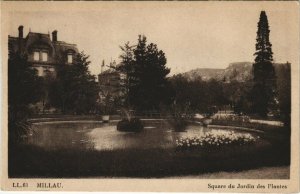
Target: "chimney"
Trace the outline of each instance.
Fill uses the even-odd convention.
[[[52,33],[52,41],[55,42],[57,41],[57,30],[54,30]]]
[[[23,38],[23,26],[21,24],[18,28],[19,34],[19,38]]]

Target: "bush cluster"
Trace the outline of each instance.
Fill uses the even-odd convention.
[[[249,116],[245,116],[241,115],[243,116],[232,114],[216,114],[212,117],[215,122],[216,120],[223,121],[228,121],[243,122],[250,122],[250,118]]]
[[[138,132],[142,131],[144,127],[142,121],[140,119],[136,118],[133,118],[129,120],[127,119],[122,119],[122,120],[118,122],[117,126],[117,130],[119,131],[130,132]]]

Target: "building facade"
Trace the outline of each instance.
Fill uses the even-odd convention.
[[[118,72],[114,70],[107,70],[98,75],[98,81],[101,94],[105,96],[108,95],[115,97],[121,96],[123,94],[122,90],[123,90],[122,82],[122,78],[119,72]]]
[[[117,70],[117,65],[115,61],[111,62],[107,67],[110,68],[104,71],[103,72],[104,65],[105,67],[104,60],[101,68],[101,72],[98,76],[99,96],[99,98],[100,102],[104,102],[109,100],[109,99],[115,103],[115,105],[119,105],[124,103],[125,101],[125,95],[126,91],[125,82],[126,75]]]
[[[37,70],[39,76],[44,76],[48,73],[55,75],[57,65],[68,64],[72,64],[74,58],[78,51],[76,44],[70,44],[63,41],[58,41],[58,33],[55,29],[52,33],[52,40],[49,34],[37,33],[33,32],[29,32],[25,38],[23,35],[23,26],[19,26],[18,30],[19,34],[18,37],[8,36],[8,42],[9,52],[19,52],[23,54],[27,55],[28,62],[31,66]]]

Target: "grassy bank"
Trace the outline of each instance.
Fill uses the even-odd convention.
[[[279,144],[259,144],[246,146],[224,147],[220,149],[210,150],[203,150],[181,151],[174,149],[134,149],[105,151],[83,150],[64,150],[46,151],[37,147],[31,146],[20,146],[12,147],[9,151],[9,177],[50,177],[54,178],[65,177],[124,177],[160,177],[171,176],[194,175],[211,172],[226,171],[237,171],[251,169],[264,166],[274,166],[289,165],[290,159],[289,144],[285,142],[276,142]]]

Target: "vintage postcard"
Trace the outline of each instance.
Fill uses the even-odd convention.
[[[88,2],[18,2],[1,2],[1,58],[2,72],[1,189],[13,191],[81,191],[178,192],[287,193],[299,191],[299,1],[198,1],[138,2],[134,1]]]

